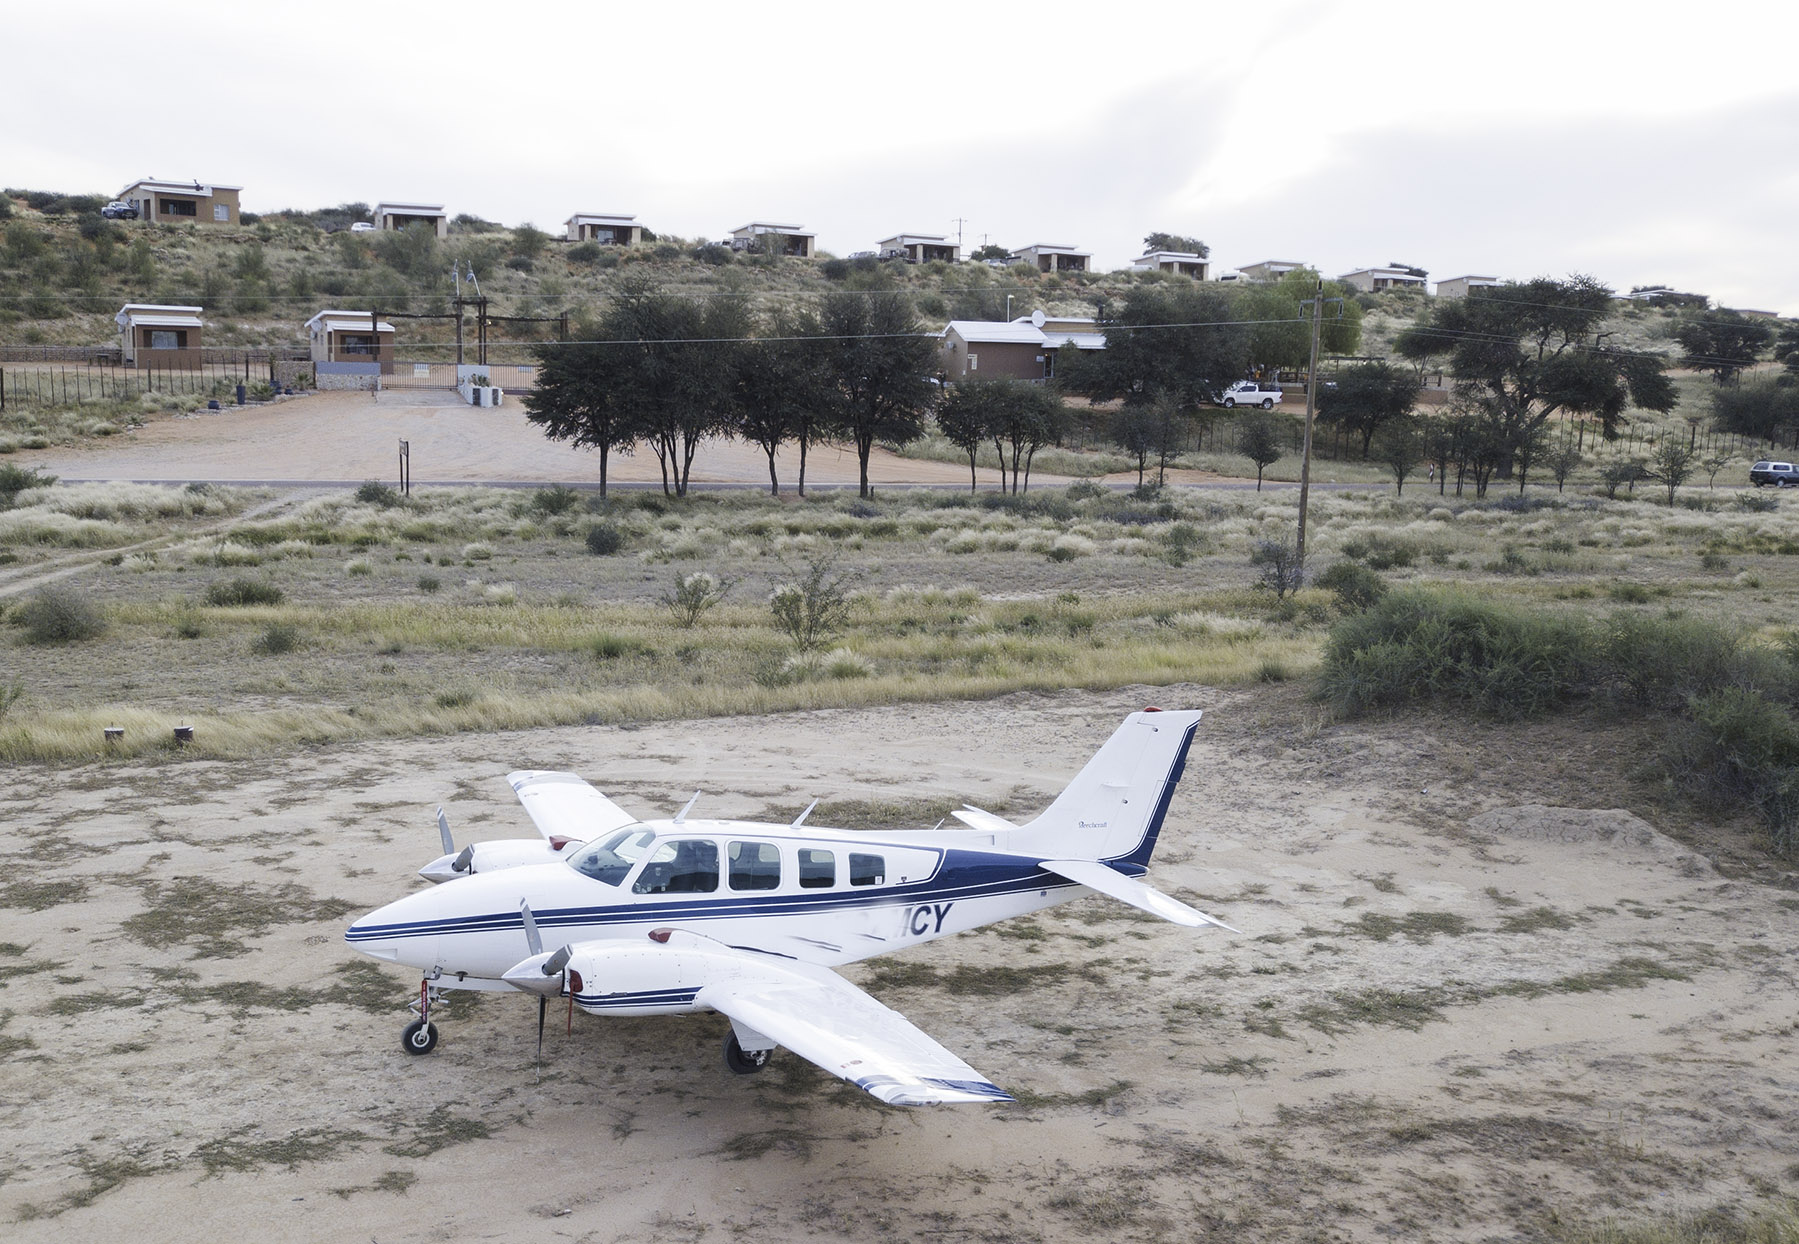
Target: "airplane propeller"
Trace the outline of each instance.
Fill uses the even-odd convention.
[[[512,982],[539,993],[536,1069],[537,1080],[541,1081],[542,1047],[546,1020],[548,996],[552,992],[561,993],[565,982],[564,973],[571,956],[571,948],[566,944],[542,962],[539,969],[545,981],[545,987],[535,987],[516,980]],[[521,900],[520,913],[528,948],[533,958],[544,954],[541,935],[527,900]],[[555,982],[554,987],[548,984],[552,978]]]

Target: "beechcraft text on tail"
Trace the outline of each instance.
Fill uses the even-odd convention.
[[[538,995],[540,1049],[544,1009],[554,996],[593,1016],[635,1016],[717,1011],[730,1020],[724,1060],[738,1074],[760,1070],[776,1047],[785,1048],[890,1104],[1009,1101],[1009,1095],[915,1026],[831,969],[1098,893],[1182,926],[1229,928],[1142,882],[1202,714],[1149,709],[1131,714],[1045,811],[1022,826],[971,806],[952,813],[962,827],[877,835],[807,825],[810,806],[789,824],[712,820],[692,815],[698,795],[671,819],[639,821],[581,779],[563,772],[523,771],[508,776],[541,838],[479,843],[457,850],[441,808],[438,819],[444,854],[420,871],[438,884],[389,904],[352,924],[345,939],[361,953],[420,972],[417,1016],[402,1036],[408,1053],[428,1054],[439,1041],[430,1008],[445,989],[520,990]]]

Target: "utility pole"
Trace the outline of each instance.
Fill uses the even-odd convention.
[[[463,299],[461,293],[461,270],[460,263],[453,263],[452,271],[455,284],[455,294],[454,298],[455,318],[456,362],[459,369],[464,363],[463,322]]]
[[[1321,333],[1323,298],[1321,276],[1317,282],[1312,308],[1310,359],[1306,384],[1306,407],[1302,448],[1302,464],[1296,546],[1296,565],[1302,575],[1304,569],[1306,528],[1309,497],[1309,471],[1311,455],[1313,426],[1316,408],[1316,379]]]
[[[959,256],[962,252],[963,240],[963,228],[966,222],[966,218],[958,217],[953,219],[952,223],[956,223],[958,227],[957,238],[957,252]]]

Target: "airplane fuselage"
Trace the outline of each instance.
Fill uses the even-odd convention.
[[[528,953],[520,901],[529,906],[546,948],[607,939],[643,941],[654,930],[674,926],[701,933],[721,943],[825,967],[850,963],[1051,906],[1092,892],[1018,855],[979,847],[988,835],[954,831],[875,838],[866,834],[728,821],[663,822],[632,826],[647,835],[630,870],[614,883],[584,874],[571,861],[539,864],[465,877],[406,896],[356,922],[345,935],[350,945],[380,960],[408,965],[447,988],[491,988]],[[666,1014],[694,1009],[692,988],[606,993],[606,981],[592,981],[575,995],[581,1008],[596,1014]],[[717,866],[697,890],[669,890],[655,873],[657,850],[708,851]],[[760,875],[737,869],[736,859],[753,853],[760,862]],[[828,873],[815,862],[829,859]]]

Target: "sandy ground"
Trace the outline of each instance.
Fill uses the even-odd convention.
[[[646,815],[675,809],[698,786],[713,814],[790,816],[813,797],[898,802],[933,818],[964,800],[1025,815],[1040,807],[1146,693],[1075,694],[624,728],[585,728],[361,744],[260,763],[190,761],[14,771],[0,796],[0,1230],[12,1244],[103,1238],[198,1241],[525,1239],[1468,1240],[1511,1238],[1562,1217],[1749,1202],[1799,1185],[1799,1062],[1791,937],[1799,905],[1776,872],[1714,863],[1605,802],[1592,727],[1438,730],[1409,725],[1326,726],[1295,688],[1155,690],[1155,702],[1208,708],[1150,879],[1237,926],[1242,935],[1195,934],[1096,898],[848,971],[1022,1100],[1008,1107],[886,1108],[785,1054],[753,1079],[723,1072],[719,1018],[552,1021],[541,1082],[533,1074],[534,1009],[524,997],[459,999],[433,1056],[409,1059],[397,1044],[409,982],[343,946],[346,920],[422,883],[411,872],[438,852],[430,812],[440,800],[466,838],[530,834],[501,776],[513,766],[570,767]]]
[[[348,484],[397,478],[399,441],[407,441],[415,484],[599,484],[598,455],[547,439],[527,421],[522,403],[511,399],[498,408],[473,408],[433,390],[395,390],[379,393],[317,393],[258,406],[164,418],[119,437],[17,455],[16,461],[71,481],[114,480],[238,483]],[[696,456],[690,480],[698,486],[769,486],[768,461],[759,448],[733,439],[707,443]],[[971,477],[963,465],[900,457],[877,448],[870,459],[871,484],[965,487]],[[860,478],[854,449],[825,445],[809,449],[806,468],[807,486],[855,487]],[[653,452],[643,449],[608,459],[608,482],[623,485],[661,483],[661,469]],[[1200,470],[1169,470],[1169,482],[1247,488],[1255,482]],[[790,447],[777,453],[776,468],[784,491],[791,493],[798,476],[797,452]],[[1071,478],[1034,471],[1029,482],[1039,486],[1067,485]],[[998,486],[998,472],[985,467],[976,472],[982,489]],[[1104,477],[1114,485],[1136,484],[1134,472]]]
[[[318,393],[261,406],[161,419],[123,437],[21,455],[18,461],[72,480],[112,479],[235,482],[356,482],[397,477],[399,440],[408,441],[414,483],[599,483],[598,456],[548,439],[527,420],[523,404],[513,399],[497,408],[474,408],[433,391],[393,390],[372,396],[365,393]],[[760,449],[734,440],[708,443],[694,461],[693,483],[768,486],[768,461]],[[968,484],[968,470],[951,464],[904,459],[877,450],[870,463],[874,483]],[[826,446],[808,452],[807,484],[856,485],[859,465],[853,450]],[[648,449],[609,458],[608,481],[661,483],[660,466]],[[777,471],[790,492],[797,477],[797,452],[777,454]],[[997,472],[982,472],[983,485],[997,482]]]

